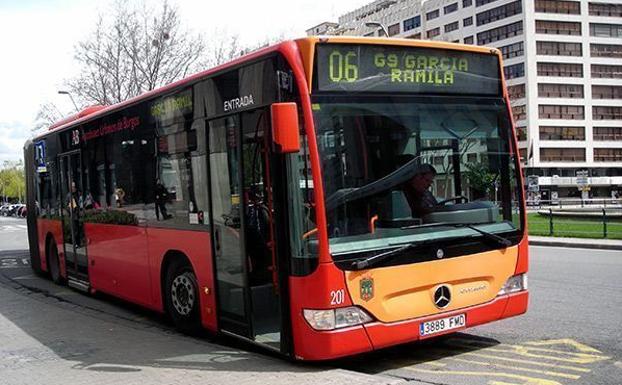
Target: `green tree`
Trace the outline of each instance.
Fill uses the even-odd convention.
[[[483,163],[473,163],[471,164],[467,164],[467,170],[464,174],[468,180],[469,185],[472,191],[472,198],[475,199],[490,197],[494,195],[494,184],[496,177],[496,175],[490,172],[488,166]]]
[[[21,160],[16,162],[10,161],[5,161],[0,172],[0,194],[2,201],[17,200],[21,202],[25,201],[25,179],[23,162]]]

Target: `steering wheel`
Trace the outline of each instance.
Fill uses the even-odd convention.
[[[468,198],[462,195],[458,195],[438,202],[439,205],[443,205],[449,202],[454,202],[458,203],[460,200],[460,203],[464,203],[468,202]]]

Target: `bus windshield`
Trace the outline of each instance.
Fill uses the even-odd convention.
[[[485,233],[514,237],[517,242],[521,227],[520,214],[518,164],[512,144],[511,126],[506,105],[502,98],[487,98],[436,96],[430,97],[380,96],[345,96],[333,95],[314,95],[313,106],[316,132],[321,161],[331,254],[336,258],[355,258],[357,253],[394,248],[410,243],[428,243],[435,240],[473,239]]]

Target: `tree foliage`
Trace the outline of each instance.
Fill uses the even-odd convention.
[[[75,58],[80,66],[80,75],[66,82],[69,90],[82,104],[98,104],[107,105],[119,102],[180,79],[198,70],[199,65],[206,61],[205,56],[209,51],[203,36],[192,33],[183,27],[177,8],[164,0],[156,11],[144,4],[138,6],[126,1],[119,0],[113,4],[113,11],[100,16],[90,37],[76,45]],[[219,59],[234,54],[223,45],[222,50],[217,52]],[[237,38],[232,41],[237,43]]]
[[[24,167],[22,161],[13,162],[11,161],[5,161],[0,172],[0,195],[3,202],[11,199],[23,202],[25,199],[25,182]]]

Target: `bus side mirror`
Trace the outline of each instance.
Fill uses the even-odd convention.
[[[300,149],[299,135],[298,116],[296,103],[291,102],[289,103],[275,103],[271,105],[272,139],[277,153],[297,153]]]

